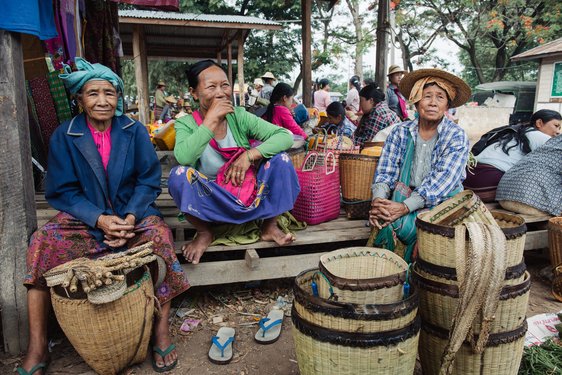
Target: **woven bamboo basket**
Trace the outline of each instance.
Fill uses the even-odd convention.
[[[416,220],[418,247],[418,257],[426,262],[441,266],[452,268],[456,268],[455,235],[455,227],[429,223],[428,216],[432,211],[419,214]],[[523,256],[526,233],[527,229],[523,218],[519,216],[496,212],[491,213],[505,235],[507,240],[506,249],[506,261],[507,267],[512,267],[520,264],[523,260]]]
[[[300,147],[295,149],[291,149],[286,151],[295,169],[299,169],[301,168],[305,158],[306,153],[304,147]]]
[[[452,375],[517,375],[522,357],[527,324],[525,320],[520,326],[512,330],[491,334],[482,354],[474,354],[469,343],[465,342],[458,351],[453,366]],[[444,330],[424,323],[421,330],[419,352],[424,374],[438,374],[441,366],[441,357],[448,342],[449,331]]]
[[[319,264],[319,270],[326,278],[328,282],[319,284],[319,292],[321,297],[328,298],[344,303],[367,304],[382,304],[398,302],[403,299],[403,286],[406,279],[408,264],[398,255],[388,250],[368,247],[352,247],[333,251],[321,256]]]
[[[562,265],[557,266],[553,271],[554,277],[552,283],[551,291],[553,296],[560,302],[562,302]]]
[[[549,220],[548,225],[548,234],[549,250],[551,265],[553,268],[557,267],[562,264],[562,217],[554,217]]]
[[[143,362],[146,355],[151,333],[154,310],[154,292],[150,275],[147,270],[128,288],[123,297],[113,302],[96,306],[85,299],[70,299],[62,295],[64,291],[58,288],[51,288],[51,300],[56,317],[66,336],[79,354],[91,368],[101,375],[110,375],[117,374],[126,368],[134,364]]]
[[[410,295],[402,301],[389,304],[363,305],[337,302],[321,298],[313,294],[313,283],[319,284],[323,279],[316,268],[301,273],[296,277],[293,289],[295,298],[293,304],[297,312],[305,321],[334,331],[368,333],[390,331],[402,328],[412,323],[417,315],[418,307],[418,292],[412,287]]]
[[[420,295],[420,314],[424,322],[446,330],[450,329],[457,309],[459,296],[459,289],[456,281],[442,279],[442,282],[431,280],[421,275],[416,266],[412,272],[413,283],[415,284]],[[492,322],[490,332],[495,333],[512,330],[521,325],[525,320],[530,291],[531,282],[529,273],[525,271],[523,281],[515,285],[504,285],[501,291],[499,304],[495,314],[495,318]],[[480,331],[480,325],[477,317],[472,328],[476,331]]]
[[[307,322],[297,311],[294,305],[291,316],[293,323],[293,335],[297,360],[301,375],[340,375],[379,374],[392,375],[413,374],[415,366],[420,327],[419,317],[408,325],[400,329],[390,331],[371,333],[348,333],[335,331]]]
[[[343,205],[348,219],[368,219],[372,196],[371,186],[379,157],[358,154],[342,153],[340,156],[340,181],[342,192]]]
[[[430,223],[448,226],[453,226],[463,222],[474,221],[478,221],[492,225],[496,224],[491,213],[485,205],[475,193],[470,190],[464,190],[453,197],[443,202],[434,208],[425,216],[425,220]]]

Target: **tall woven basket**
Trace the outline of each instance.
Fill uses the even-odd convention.
[[[371,187],[376,168],[378,157],[358,154],[341,153],[339,158],[340,162],[340,180],[342,192],[343,209],[344,207],[348,219],[368,219],[372,195]]]
[[[333,251],[321,256],[319,264],[320,271],[325,277],[327,282],[319,282],[319,292],[321,296],[345,303],[368,304],[381,304],[399,302],[403,297],[403,288],[407,273],[408,265],[400,256],[388,250],[368,247],[352,247]]]
[[[463,222],[471,222],[478,221],[492,225],[496,225],[490,211],[475,193],[470,190],[464,190],[451,198],[434,207],[426,217],[426,221],[435,224],[449,226],[453,226]]]
[[[147,270],[132,285],[128,287],[123,297],[113,302],[95,305],[91,303],[86,299],[70,299],[62,295],[64,290],[51,287],[51,300],[56,317],[65,334],[78,353],[92,369],[101,375],[114,375],[134,364],[144,362],[151,334],[154,309],[154,293],[150,274]]]
[[[555,268],[562,264],[562,217],[554,217],[549,220],[548,225],[548,234],[549,250],[551,265],[554,269]]]
[[[396,303],[371,305],[341,303],[327,300],[314,295],[312,283],[321,281],[318,270],[313,269],[303,272],[296,277],[294,288],[295,298],[292,312],[293,334],[297,359],[301,375],[345,375],[368,374],[412,374],[415,366],[420,324],[417,314],[417,294],[414,289],[409,297]]]

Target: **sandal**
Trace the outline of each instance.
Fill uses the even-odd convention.
[[[48,363],[46,362],[40,362],[33,367],[28,371],[24,370],[22,367],[17,367],[16,372],[17,370],[18,375],[33,375],[36,371],[43,370],[44,374],[46,371],[46,367],[47,369]]]
[[[254,338],[258,343],[263,344],[269,344],[273,343],[279,339],[281,333],[282,325],[284,314],[283,310],[275,309],[271,310],[266,318],[262,318],[259,322],[260,329],[256,333]]]
[[[208,357],[210,361],[216,364],[227,364],[232,360],[233,356],[233,346],[232,344],[234,340],[235,332],[234,328],[228,327],[221,327],[218,331],[216,336],[212,337],[212,344],[210,349],[208,353]]]
[[[154,370],[155,371],[161,373],[169,371],[176,367],[177,363],[178,363],[178,359],[177,359],[171,364],[167,366],[165,365],[161,367],[157,365],[156,361],[153,354],[152,359],[152,366]],[[164,360],[166,356],[170,353],[176,348],[174,343],[169,346],[169,347],[164,350],[162,350],[158,347],[157,346],[153,346],[152,351],[158,355]]]

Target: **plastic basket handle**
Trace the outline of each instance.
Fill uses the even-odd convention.
[[[328,151],[327,153],[326,151],[324,162],[326,170],[326,175],[329,175],[335,172],[336,166],[336,161],[334,153],[330,151]],[[332,160],[331,165],[331,170],[329,170],[329,162],[330,156]]]
[[[317,163],[318,159],[318,152],[314,151],[311,151],[306,155],[301,166],[301,171],[305,172],[309,172],[313,170]],[[312,163],[309,167],[308,165],[308,161],[312,158],[313,158]]]

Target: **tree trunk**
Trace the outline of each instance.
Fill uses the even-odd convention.
[[[364,39],[362,26],[362,22],[359,16],[359,11],[358,7],[357,0],[346,0],[349,9],[352,17],[354,26],[356,39],[355,48],[355,63],[354,74],[358,76],[362,79],[363,75],[363,39]]]
[[[293,86],[293,90],[295,93],[298,92],[298,89],[301,83],[303,75],[302,66],[301,64],[301,68],[298,75],[295,80]],[[303,94],[304,92],[304,87],[303,89]]]

